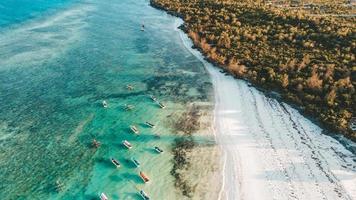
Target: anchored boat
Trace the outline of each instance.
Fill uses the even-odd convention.
[[[158,104],[162,109],[166,108],[166,106],[160,102],[158,102]]]
[[[130,128],[131,129],[133,133],[138,134],[139,134],[139,131],[137,127],[133,125],[131,125]]]
[[[131,85],[129,84],[125,86],[127,87],[126,88],[129,90],[133,90],[135,88]]]
[[[134,109],[134,105],[126,104],[125,105],[125,110],[130,110]]]
[[[147,193],[145,193],[142,189],[139,194],[140,194],[141,197],[145,200],[150,200],[149,195],[148,197]]]
[[[94,139],[93,138],[92,145],[95,149],[96,148],[100,147],[101,143]]]
[[[129,149],[133,148],[132,147],[131,143],[130,143],[126,140],[125,139],[122,143],[123,145]]]
[[[108,200],[108,198],[105,193],[100,193],[102,194],[99,194],[100,199],[103,200]]]
[[[111,157],[111,161],[118,169],[121,165],[116,159],[112,158]]]
[[[151,123],[146,121],[145,124],[150,127],[153,128],[155,128],[155,125]]]
[[[136,167],[140,167],[140,163],[137,159],[133,158],[131,158],[132,161]]]
[[[59,180],[57,180],[56,183],[56,191],[59,192],[63,190],[64,184]]]
[[[145,183],[149,182],[150,178],[149,180],[148,176],[146,176],[141,170],[139,174],[142,179]]]
[[[154,150],[159,153],[163,153],[164,151],[158,147],[156,147],[158,146],[154,147]]]
[[[104,100],[102,103],[103,107],[106,108],[108,107],[108,105],[107,101]]]
[[[150,94],[150,98],[154,101],[157,101],[157,98],[155,96],[151,95]]]

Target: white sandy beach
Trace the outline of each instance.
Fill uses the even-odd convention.
[[[298,199],[318,200],[323,199],[356,199],[356,157],[336,140],[328,136],[321,134],[321,128],[302,116],[298,111],[285,104],[267,97],[253,87],[249,87],[245,81],[238,80],[220,73],[218,69],[205,61],[199,52],[190,48],[192,44],[185,34],[181,32],[181,38],[187,48],[204,63],[211,76],[215,93],[215,115],[214,126],[216,140],[223,154],[222,169],[222,181],[219,199],[237,200],[241,199],[248,200],[253,199],[258,200],[277,199],[275,200]],[[350,141],[350,145],[356,145]]]

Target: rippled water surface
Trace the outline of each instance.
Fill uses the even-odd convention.
[[[0,167],[0,199],[96,199],[99,192],[104,192],[112,199],[139,199],[137,189],[144,189],[154,199],[170,199],[179,198],[170,171],[172,167],[172,156],[169,150],[176,135],[173,129],[169,127],[170,116],[174,113],[183,110],[186,103],[196,101],[207,101],[211,86],[208,76],[201,63],[183,47],[176,29],[177,23],[176,19],[150,7],[146,0],[59,1],[49,5],[40,0],[35,0],[32,6],[25,6],[23,1],[18,0],[11,2],[0,3]],[[167,109],[161,109],[148,97],[151,93],[167,105]],[[138,174],[141,169],[152,179],[151,184],[143,184]],[[120,144],[123,139],[129,140],[134,146],[132,150],[127,150]],[[140,136],[133,135],[128,128],[135,123],[141,132]],[[103,143],[98,150],[90,147],[93,137]],[[116,157],[122,165],[117,171],[110,161],[110,157]],[[142,166],[138,170],[130,161],[131,157],[137,158]],[[153,146],[159,146],[166,151],[161,156],[153,151]],[[158,125],[155,129],[150,129],[143,124],[146,120]],[[58,179],[63,185],[62,192],[57,192],[55,186]],[[124,104],[131,104],[136,107],[131,111],[124,111]],[[106,110],[100,105],[105,98],[109,106]],[[130,91],[124,86],[132,84],[136,89]],[[24,9],[16,13],[12,12],[15,6]],[[145,31],[140,30],[142,22],[145,24]]]

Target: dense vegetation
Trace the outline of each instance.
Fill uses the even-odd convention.
[[[204,54],[206,58],[234,76],[248,80],[254,84],[267,89],[279,91],[285,100],[295,103],[306,113],[313,116],[331,130],[343,133],[356,141],[356,133],[349,128],[349,121],[355,115],[356,105],[355,84],[356,74],[355,53],[356,41],[354,8],[346,2],[340,1],[313,1],[308,3],[297,1],[283,1],[239,0],[151,0],[151,5],[167,11],[184,19],[183,30],[187,32],[197,48]]]

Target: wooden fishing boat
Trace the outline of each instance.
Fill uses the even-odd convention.
[[[142,179],[145,183],[149,182],[151,180],[147,177],[149,176],[146,176],[141,170],[139,174]]]
[[[59,180],[57,180],[56,183],[56,190],[57,192],[61,192],[63,190],[64,184]]]
[[[155,101],[156,103],[157,99],[155,96],[151,95],[150,96],[151,100]]]
[[[125,105],[125,110],[130,111],[128,110],[132,110],[136,107],[134,105],[126,104]]]
[[[126,88],[129,90],[133,90],[135,88],[131,85],[129,84],[125,86],[127,87]]]
[[[131,142],[130,144],[127,140],[123,140],[125,141],[122,141],[122,144],[129,149],[133,148],[132,147]]]
[[[154,146],[154,150],[159,153],[163,153],[164,151],[160,148],[156,146],[155,148]]]
[[[102,103],[103,107],[106,108],[108,107],[108,105],[107,101],[104,100]]]
[[[139,131],[137,127],[133,125],[131,125],[130,128],[131,129],[133,133],[138,134],[139,134]]]
[[[146,121],[145,124],[150,127],[153,128],[155,128],[155,125],[151,123]]]
[[[140,163],[137,159],[133,158],[131,158],[132,161],[136,167],[140,167]]]
[[[111,161],[118,169],[121,165],[116,159],[112,158],[111,157]]]
[[[141,197],[145,200],[150,200],[150,197],[146,194],[148,193],[146,193],[142,190],[141,189],[139,193]]]
[[[158,101],[158,105],[163,109],[167,107],[163,104],[164,103],[159,102]]]
[[[105,193],[100,193],[99,196],[101,200],[108,200],[109,199],[106,195]]]

